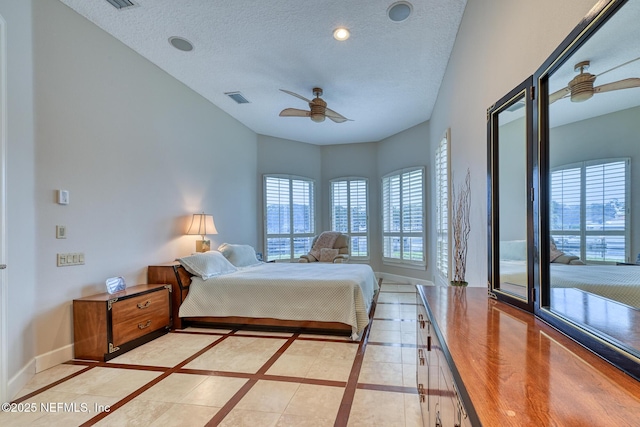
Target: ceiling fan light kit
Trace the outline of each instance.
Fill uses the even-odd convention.
[[[313,121],[319,123],[324,121],[326,117],[337,123],[341,123],[351,120],[332,110],[327,108],[327,104],[321,97],[324,91],[320,87],[313,88],[313,94],[316,96],[312,101],[300,95],[290,91],[282,89],[279,90],[307,102],[309,106],[310,110],[304,110],[292,108],[286,108],[280,112],[279,116],[284,117],[308,117]]]
[[[549,103],[553,103],[566,97],[570,98],[572,102],[583,102],[593,97],[594,93],[600,93],[623,89],[635,88],[640,87],[640,78],[628,78],[593,87],[597,77],[624,66],[636,61],[640,58],[636,58],[612,68],[597,75],[586,72],[590,66],[590,61],[581,61],[575,65],[574,70],[580,73],[570,81],[566,87],[555,92],[549,95]]]
[[[569,82],[569,86],[571,95],[570,98],[572,102],[582,102],[588,100],[593,96],[594,90],[593,86],[596,76],[586,72],[590,65],[590,61],[584,61],[575,65],[574,70],[581,73]]]

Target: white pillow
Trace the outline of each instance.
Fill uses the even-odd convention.
[[[185,257],[176,259],[186,270],[192,274],[200,277],[204,280],[213,277],[234,272],[238,270],[219,252],[215,251],[208,251],[210,252],[198,253]]]
[[[238,267],[244,267],[256,265],[262,263],[257,258],[254,248],[249,245],[232,244],[224,243],[217,249],[235,266]]]

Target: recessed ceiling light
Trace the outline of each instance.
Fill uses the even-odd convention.
[[[194,48],[193,44],[187,40],[181,37],[173,36],[175,37],[170,37],[168,40],[171,45],[177,49],[183,51],[187,52],[193,50]]]
[[[412,6],[410,2],[404,1],[399,1],[392,4],[387,10],[387,14],[390,19],[395,22],[401,22],[407,19],[410,15],[412,11]]]
[[[343,27],[338,27],[340,28],[335,29],[333,33],[333,37],[337,40],[339,41],[343,41],[347,40],[350,36],[350,34],[349,30]]]

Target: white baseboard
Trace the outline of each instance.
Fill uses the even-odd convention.
[[[35,367],[36,363],[34,358],[28,364],[24,366],[21,370],[8,381],[7,388],[7,393],[10,399],[17,395],[20,391],[29,381],[36,373]]]
[[[431,281],[404,276],[387,273],[376,272],[376,276],[383,279],[384,282],[385,278],[387,280],[398,283],[415,285],[417,284],[427,286],[435,286],[433,282]]]
[[[74,347],[72,343],[68,345],[60,348],[35,357],[35,373],[41,372],[52,367],[73,359],[74,355]]]
[[[14,376],[10,379],[7,385],[7,392],[10,399],[18,393],[31,379],[35,374],[73,359],[74,349],[73,344],[71,344],[60,348],[35,357],[30,361]]]

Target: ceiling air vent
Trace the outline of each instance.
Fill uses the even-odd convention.
[[[108,0],[106,1],[115,7],[115,8],[119,9],[123,9],[129,7],[134,6],[134,3],[129,0]]]
[[[226,92],[225,95],[226,95],[235,101],[236,103],[241,104],[249,103],[249,101],[239,92]]]

